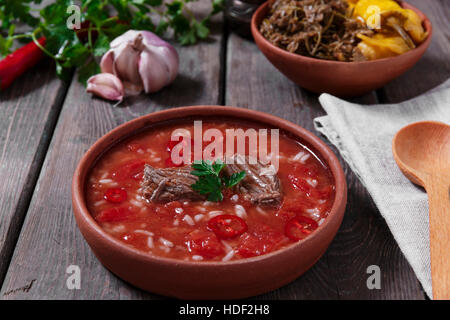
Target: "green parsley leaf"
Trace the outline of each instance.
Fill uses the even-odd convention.
[[[212,164],[212,168],[216,175],[218,176],[220,172],[225,166],[225,164],[220,160],[216,160],[214,164]]]
[[[155,31],[158,35],[162,35],[168,28],[169,27],[169,23],[165,20],[161,19],[161,20],[158,25]]]
[[[213,0],[212,3],[212,10],[211,15],[214,15],[220,12],[224,9],[224,4],[225,0]]]
[[[101,56],[107,52],[109,50],[110,46],[110,42],[108,37],[104,34],[100,34],[97,39],[94,45],[94,50],[93,52],[94,56]]]
[[[96,60],[91,60],[91,61],[87,63],[78,69],[78,81],[83,84],[86,85],[89,78],[90,77],[101,72],[99,65],[94,61]]]
[[[72,69],[70,69],[63,67],[57,60],[56,62],[56,73],[59,78],[66,81],[70,80],[72,73]]]
[[[199,23],[197,22],[195,22],[194,25],[196,29],[196,35],[201,39],[206,39],[208,36],[210,31],[209,28],[206,27],[205,22],[206,21],[203,21]]]
[[[242,172],[234,173],[229,177],[225,177],[224,180],[224,182],[226,187],[230,188],[236,185],[246,176],[246,172],[244,171],[240,171]]]
[[[30,14],[30,3],[35,1],[29,0],[20,0],[22,1],[14,0],[0,0],[0,8],[2,24],[2,29],[8,29],[14,22],[19,21],[27,24],[33,27],[37,25],[40,20]]]
[[[178,41],[183,45],[191,45],[196,43],[197,41],[196,33],[194,29],[189,29],[188,31],[178,32],[176,32],[176,36]]]
[[[220,178],[220,173],[226,165],[219,160],[217,160],[213,163],[208,160],[204,160],[200,161],[196,161],[190,166],[194,169],[191,174],[200,178],[191,186],[193,189],[201,194],[208,194],[208,201],[223,201],[222,187],[226,187],[230,188],[236,185],[245,177],[246,173],[245,171],[233,174],[229,177]]]
[[[222,184],[221,180],[218,176],[212,175],[206,175],[198,179],[195,184],[192,185],[192,189],[202,194],[208,194],[208,200],[216,202],[222,200],[223,196],[221,192],[221,188]]]
[[[145,0],[144,2],[149,5],[152,6],[157,7],[162,5],[163,1],[164,0]]]
[[[0,56],[2,57],[8,55],[10,52],[10,48],[11,48],[13,44],[12,35],[14,34],[15,26],[16,25],[12,25],[9,27],[8,36],[9,37],[5,38],[0,34]]]
[[[195,172],[201,175],[218,175],[218,174],[214,168],[211,161],[209,160],[206,160],[202,161],[194,161],[191,167],[196,170],[192,172]],[[194,175],[198,175],[193,173],[192,173]]]

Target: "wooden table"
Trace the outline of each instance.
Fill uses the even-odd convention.
[[[220,18],[214,21],[212,36],[209,40],[194,46],[184,47],[176,46],[181,58],[180,73],[174,84],[158,93],[128,100],[120,107],[114,108],[111,104],[98,99],[92,99],[74,78],[69,84],[56,78],[53,64],[46,60],[22,77],[8,90],[0,94],[0,299],[160,299],[161,297],[136,289],[116,277],[104,268],[94,256],[76,226],[71,207],[71,178],[78,161],[87,149],[100,137],[118,125],[142,115],[156,111],[179,106],[207,104],[232,105],[264,111],[292,121],[314,132],[313,118],[324,114],[316,95],[299,88],[277,71],[265,58],[252,42],[229,33]],[[341,161],[347,176],[348,188],[348,203],[343,224],[327,252],[314,267],[294,282],[277,290],[257,297],[261,299],[426,299],[426,295],[366,190],[345,162]],[[352,100],[367,104],[399,102],[419,95],[445,81],[450,76],[449,43],[449,29],[450,3],[445,0],[409,0],[431,18],[434,31],[432,43],[425,55],[415,67],[382,89]],[[67,275],[66,270],[69,265],[78,265],[81,270],[81,290],[69,290],[66,286]],[[367,267],[371,265],[378,265],[381,270],[381,290],[368,290],[366,283],[368,276]]]

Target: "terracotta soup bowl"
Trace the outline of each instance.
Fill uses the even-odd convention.
[[[397,56],[375,60],[359,62],[346,62],[323,60],[292,53],[277,47],[264,38],[259,31],[259,27],[262,21],[267,15],[269,11],[269,2],[266,2],[257,9],[252,18],[251,25],[251,32],[258,47],[270,62],[287,77],[295,83],[304,88],[316,93],[328,93],[343,97],[357,96],[382,87],[414,66],[423,55],[431,42],[432,32],[432,26],[430,21],[421,11],[405,2],[401,2],[402,7],[414,10],[422,19],[424,28],[428,33],[427,39],[414,49]]]
[[[290,122],[268,114],[241,108],[218,106],[194,106],[170,109],[146,115],[119,126],[98,140],[86,153],[80,161],[73,176],[72,195],[73,207],[76,221],[82,234],[97,257],[104,266],[119,277],[139,288],[162,295],[186,299],[227,299],[248,297],[264,293],[280,287],[294,280],[314,265],[324,253],[337,232],[343,218],[347,197],[347,190],[345,176],[338,160],[326,144],[310,132]],[[109,235],[96,222],[87,208],[85,193],[88,174],[102,154],[118,142],[146,129],[168,121],[206,120],[209,116],[215,119],[245,120],[264,125],[268,128],[276,128],[300,141],[314,152],[328,167],[333,175],[335,186],[335,197],[329,215],[321,225],[308,237],[281,249],[261,256],[224,262],[188,261],[154,256],[127,245]]]

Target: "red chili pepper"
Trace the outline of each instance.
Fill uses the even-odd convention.
[[[104,195],[104,199],[110,202],[115,203],[120,203],[126,200],[127,198],[127,193],[125,190],[118,188],[109,188],[111,189],[107,189]]]
[[[285,233],[287,237],[294,241],[298,241],[304,238],[318,228],[318,225],[316,221],[310,218],[303,216],[299,215],[288,221],[285,227]]]
[[[233,238],[242,234],[248,230],[248,226],[244,220],[237,216],[226,214],[224,215],[219,215],[209,220],[208,224],[208,228],[215,233],[218,238],[224,239],[228,239]]]
[[[42,51],[33,41],[29,43],[10,54],[0,61],[0,90],[4,90],[10,86],[12,82],[27,70],[35,65],[44,55]],[[45,37],[41,37],[38,41],[43,47],[46,42]]]

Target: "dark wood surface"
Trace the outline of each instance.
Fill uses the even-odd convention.
[[[0,92],[0,194],[0,281],[3,280],[25,216],[48,146],[68,85],[55,78],[54,65],[47,60],[31,70],[12,85],[8,91]]]
[[[181,57],[180,75],[173,84],[159,93],[127,100],[121,107],[113,108],[111,104],[90,97],[75,79],[68,85],[56,79],[50,62],[44,62],[17,81],[11,89],[0,94],[0,203],[0,299],[158,299],[163,298],[136,289],[114,276],[101,265],[92,253],[77,228],[72,214],[70,185],[73,172],[78,161],[90,145],[109,130],[129,120],[154,111],[183,105],[224,104],[260,110],[285,118],[313,131],[312,118],[325,114],[315,95],[297,87],[277,71],[264,57],[252,42],[228,33],[219,19],[214,22],[213,34],[208,41],[191,47],[176,47]],[[425,295],[409,264],[405,259],[366,190],[345,163],[341,161],[347,176],[349,191],[348,205],[342,226],[327,252],[312,269],[291,284],[256,298],[265,299],[426,299]],[[380,90],[353,100],[366,104],[398,102],[414,97],[446,80],[450,73],[448,20],[449,2],[435,0],[427,1],[409,1],[425,12],[433,23],[434,31],[432,44],[422,60],[410,71]],[[82,285],[80,290],[68,290],[66,286],[66,268],[73,264],[81,267]],[[381,290],[368,290],[366,268],[373,264],[380,266],[382,277]]]

